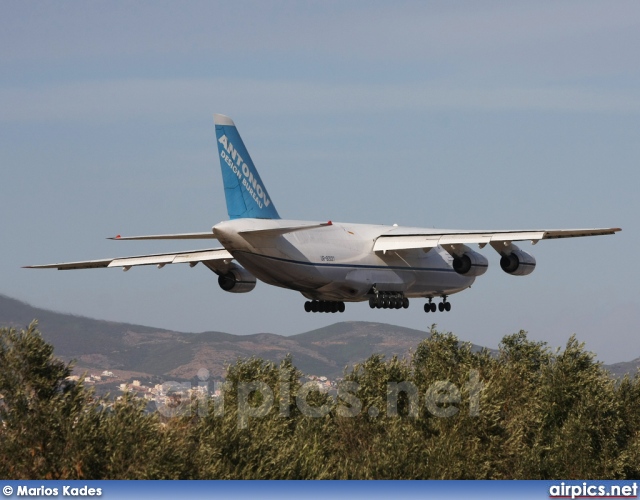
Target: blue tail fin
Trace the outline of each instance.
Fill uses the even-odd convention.
[[[266,190],[233,121],[225,115],[215,114],[214,119],[228,214],[230,219],[247,218],[278,219],[280,218]]]

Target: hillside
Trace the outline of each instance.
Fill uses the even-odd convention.
[[[359,322],[345,322],[293,336],[285,336],[269,333],[259,333],[251,335],[234,335],[221,332],[183,333],[136,325],[104,321],[40,309],[0,294],[0,326],[24,327],[34,319],[38,320],[43,337],[55,347],[56,355],[66,360],[76,360],[77,371],[107,370],[132,373],[137,376],[159,376],[191,379],[200,368],[207,368],[212,376],[222,376],[226,365],[240,358],[256,356],[277,362],[290,352],[296,365],[305,373],[336,377],[342,374],[345,366],[362,361],[374,353],[404,356],[426,336],[425,332],[381,323]]]
[[[612,374],[618,377],[622,377],[627,374],[632,377],[640,368],[640,357],[631,361],[625,362],[621,362],[605,366]]]
[[[368,322],[343,322],[292,336],[284,336],[271,333],[258,333],[251,335],[237,335],[221,332],[186,333],[170,331],[138,325],[105,321],[40,309],[0,294],[0,326],[26,327],[34,318],[38,320],[43,337],[55,347],[56,355],[67,361],[75,360],[76,372],[111,370],[123,379],[130,377],[156,377],[186,379],[194,377],[200,368],[207,368],[213,377],[223,377],[226,365],[238,359],[255,356],[276,362],[290,353],[299,369],[308,374],[324,375],[330,378],[339,377],[347,366],[364,360],[374,353],[405,356],[428,334],[422,331],[382,323]],[[618,363],[608,367],[616,376],[635,372],[640,364],[640,359],[624,363]]]

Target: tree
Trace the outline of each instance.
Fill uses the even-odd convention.
[[[67,378],[71,373],[71,367],[53,357],[53,347],[45,342],[37,330],[37,323],[33,321],[25,331],[8,328],[0,328],[0,393],[2,397],[0,408],[0,419],[2,423],[2,436],[0,458],[0,476],[27,479],[56,478],[68,475],[72,466],[69,462],[60,460],[68,450],[68,443],[65,437],[72,427],[85,424],[85,408],[90,404],[91,396],[80,383],[69,382]]]
[[[317,385],[301,383],[302,375],[288,356],[278,364],[253,357],[229,365],[223,396],[212,399],[193,398],[172,415],[146,412],[144,401],[128,394],[116,399],[98,398],[80,382],[70,382],[71,366],[53,357],[53,347],[44,341],[33,322],[27,329],[0,328],[0,477],[19,479],[309,479],[313,478],[478,479],[638,479],[640,471],[640,376],[616,381],[573,336],[563,350],[551,351],[545,343],[530,341],[524,331],[504,337],[497,352],[474,351],[451,333],[439,333],[434,328],[409,359],[375,355],[347,370],[337,395],[318,391]]]

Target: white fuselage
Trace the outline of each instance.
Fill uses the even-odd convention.
[[[424,233],[424,229],[377,225],[341,223],[308,228],[319,223],[277,219],[236,219],[219,223],[213,227],[214,235],[242,266],[262,281],[272,285],[300,291],[306,298],[320,300],[363,301],[371,295],[373,287],[380,292],[401,292],[407,297],[434,297],[450,295],[468,288],[476,278],[461,275],[453,270],[451,255],[438,246],[429,250],[416,249],[385,253],[373,251],[374,242],[381,234],[410,234],[417,231]],[[305,229],[278,233],[278,229],[305,225]]]

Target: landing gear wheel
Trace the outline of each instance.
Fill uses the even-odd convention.
[[[315,301],[315,300],[311,302],[311,311],[315,313],[319,311],[319,305],[318,301]]]
[[[438,308],[440,312],[444,312],[445,308],[444,302],[442,302],[438,304]]]
[[[376,297],[374,296],[369,298],[369,305],[371,309],[375,308],[376,306]]]
[[[435,303],[430,303],[430,308],[431,312],[436,312],[437,307]]]
[[[431,310],[431,304],[429,303],[425,303],[424,306],[424,311],[425,313],[429,313]]]
[[[406,309],[409,307],[409,299],[405,297],[404,297],[402,301],[402,306],[405,310]]]
[[[445,302],[444,305],[444,307],[445,311],[449,312],[451,309],[451,304],[449,302]]]
[[[304,309],[307,313],[311,312],[311,303],[310,301],[306,301],[304,304]]]
[[[338,312],[343,313],[345,310],[345,305],[342,301],[338,303],[338,307],[337,308]]]

